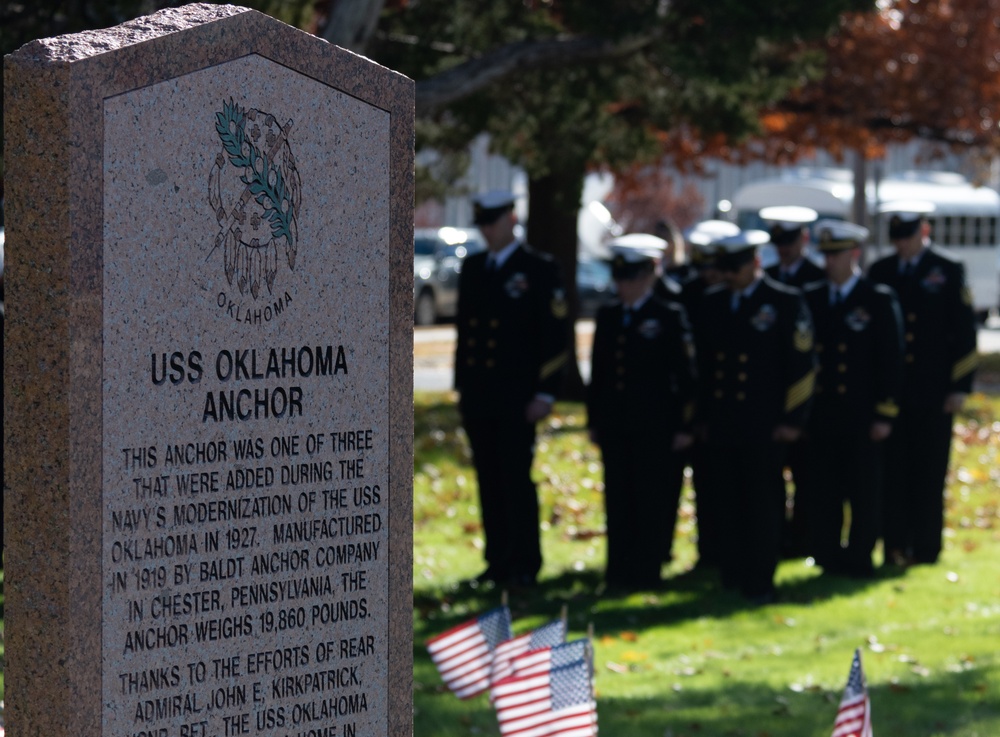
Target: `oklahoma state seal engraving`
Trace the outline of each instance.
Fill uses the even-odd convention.
[[[230,99],[216,115],[216,128],[221,144],[209,177],[209,200],[220,226],[211,255],[222,249],[226,280],[243,295],[249,293],[255,301],[265,285],[269,295],[273,293],[282,254],[289,270],[294,271],[298,250],[297,216],[301,202],[301,181],[288,138],[292,125],[291,119],[282,126],[273,114],[254,109],[245,110]]]

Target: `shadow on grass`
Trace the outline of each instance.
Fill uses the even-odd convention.
[[[601,696],[601,680],[620,676],[599,672],[596,680],[599,730],[606,735],[749,737],[768,735],[775,737],[829,737],[842,693],[819,688],[798,690],[778,689],[763,683],[728,682],[716,689],[687,688],[681,683],[663,696],[627,698]],[[910,735],[914,724],[924,726],[918,734],[951,735],[986,734],[977,730],[977,725],[994,721],[1000,709],[987,685],[1000,677],[1000,668],[992,667],[958,673],[945,673],[924,679],[917,685],[883,685],[869,688],[874,734],[884,735]],[[499,734],[495,716],[485,695],[463,703],[442,687],[418,686],[413,734],[419,737],[444,734]],[[432,670],[417,677],[425,683],[432,683],[435,675]]]
[[[448,629],[501,604],[505,595],[514,620],[529,619],[537,624],[558,616],[565,605],[571,630],[584,631],[592,624],[596,635],[618,631],[624,628],[632,630],[670,625],[701,617],[725,618],[755,607],[735,592],[723,589],[714,570],[699,568],[666,580],[659,590],[625,592],[605,590],[599,570],[566,571],[556,577],[543,579],[533,588],[505,590],[489,585],[472,586],[464,583],[433,589],[418,589],[414,594],[415,632],[418,641]],[[778,586],[778,604],[807,604],[856,594],[881,581],[904,574],[901,570],[882,569],[876,578],[867,580],[817,575]]]

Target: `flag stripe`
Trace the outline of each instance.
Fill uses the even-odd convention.
[[[446,648],[450,647],[454,644],[473,636],[481,636],[477,623],[467,623],[457,626],[446,632],[427,641],[427,647],[429,652],[434,653]]]
[[[848,679],[835,721],[832,737],[872,737],[870,702],[862,666],[860,649],[855,650]]]
[[[591,706],[587,705],[581,705],[568,714],[561,712],[554,716],[551,712],[531,719],[527,719],[508,725],[501,724],[501,734],[506,735],[516,734],[520,737],[531,737],[535,735],[550,735],[559,734],[561,730],[573,728],[592,728]]]
[[[461,698],[470,698],[489,688],[491,666],[493,661],[493,650],[496,645],[510,638],[510,613],[505,605],[490,611],[474,619],[456,626],[428,640],[426,644],[430,656],[447,687]]]
[[[575,662],[558,668],[553,668],[537,675],[513,675],[503,679],[493,686],[491,693],[494,700],[500,732],[505,737],[590,737],[596,733],[596,704],[593,699],[590,662],[582,658]]]

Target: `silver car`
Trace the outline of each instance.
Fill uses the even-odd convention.
[[[416,325],[430,325],[440,320],[454,317],[457,309],[458,281],[462,261],[466,255],[486,249],[485,243],[477,228],[442,227],[438,228],[417,228],[414,234],[414,317]]]

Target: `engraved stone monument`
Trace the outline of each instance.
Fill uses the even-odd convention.
[[[5,59],[7,324],[5,368],[6,726],[10,735],[133,737],[360,737],[411,734],[412,632],[412,248],[413,86],[410,79],[244,7],[197,4],[162,12],[110,29],[32,42]]]

